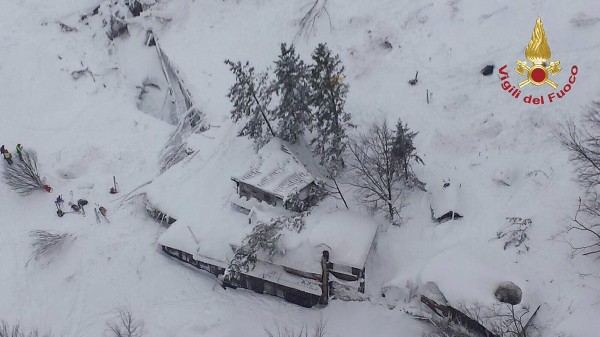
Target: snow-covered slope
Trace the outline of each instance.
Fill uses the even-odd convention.
[[[190,269],[160,253],[156,241],[163,229],[149,219],[138,201],[122,198],[130,191],[152,179],[142,190],[165,195],[172,212],[195,212],[195,203],[205,201],[216,207],[207,217],[216,221],[235,185],[229,180],[253,155],[251,141],[235,137],[237,127],[229,119],[230,104],[225,94],[233,79],[223,60],[248,60],[261,70],[273,64],[281,42],[292,42],[305,7],[303,2],[266,0],[254,1],[160,1],[151,11],[131,21],[128,37],[109,43],[98,16],[81,23],[78,18],[98,5],[99,0],[57,0],[50,2],[6,0],[0,6],[0,83],[1,123],[0,142],[12,150],[17,142],[38,151],[40,170],[55,191],[22,197],[0,183],[0,319],[51,330],[59,336],[100,336],[119,308],[127,307],[145,321],[149,336],[260,336],[277,323],[297,327],[323,319],[327,322],[329,336],[418,336],[422,327],[400,310],[404,305],[380,297],[382,287],[400,288],[435,280],[452,301],[493,301],[493,285],[509,279],[523,288],[525,301],[542,306],[538,314],[547,335],[594,336],[598,330],[600,266],[592,258],[570,257],[567,243],[550,239],[573,217],[580,192],[566,154],[552,137],[565,118],[579,118],[586,105],[598,97],[599,23],[600,4],[589,1],[402,1],[382,0],[373,2],[328,0],[331,26],[326,15],[317,20],[317,32],[294,41],[305,61],[319,42],[326,42],[343,60],[350,90],[346,107],[361,128],[385,117],[394,122],[399,117],[418,133],[416,145],[426,164],[416,168],[417,175],[431,186],[447,180],[461,185],[461,221],[432,224],[429,205],[433,195],[414,192],[404,213],[406,221],[401,228],[383,228],[369,257],[367,275],[368,302],[333,302],[325,309],[307,309],[247,291],[222,290],[212,276]],[[135,108],[142,81],[162,76],[154,49],[143,45],[147,27],[154,29],[167,55],[177,67],[213,128],[189,141],[198,153],[158,177],[158,155],[174,127]],[[485,64],[508,65],[513,85],[520,81],[512,68],[522,59],[537,15],[542,18],[554,57],[564,68],[554,79],[559,85],[567,82],[571,65],[578,65],[577,81],[563,100],[539,106],[525,104],[502,91],[498,76],[482,77],[479,71]],[[31,252],[28,231],[35,229],[60,230],[78,235],[53,261],[28,261]],[[532,218],[528,253],[519,254],[493,239],[509,217]],[[59,193],[68,201],[69,193],[90,200],[87,217],[70,213],[56,218],[53,201]],[[110,223],[97,224],[91,209],[96,203],[108,207]],[[115,174],[122,192],[115,196],[107,194]],[[549,86],[528,87],[528,94],[541,95],[549,92]],[[93,73],[74,80],[70,73],[88,68]],[[58,22],[77,28],[78,32],[62,32]],[[418,69],[420,82],[414,87],[407,83]],[[344,207],[330,199],[321,208]],[[350,200],[352,208],[364,212],[355,200]],[[393,49],[381,47],[388,40]]]

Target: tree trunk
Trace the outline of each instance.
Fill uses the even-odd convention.
[[[261,111],[261,114],[265,121],[273,137],[276,137],[276,135],[271,126],[269,121],[266,116],[264,112],[264,108],[260,105],[259,101],[256,96],[256,94],[254,91],[252,94],[254,99]]]
[[[339,187],[335,178],[332,178],[333,181],[340,196],[345,205],[345,206],[349,211],[349,207]]]
[[[321,281],[322,285],[322,294],[320,300],[320,304],[326,305],[328,304],[329,290],[329,273],[328,268],[329,256],[329,252],[325,250],[322,254],[321,264],[322,270],[322,277]]]

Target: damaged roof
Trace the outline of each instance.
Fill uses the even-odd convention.
[[[283,141],[278,138],[274,138],[259,150],[256,158],[246,165],[247,169],[240,174],[234,175],[231,179],[237,182],[241,182],[253,186],[278,197],[284,200],[314,182],[314,177],[294,155],[289,149]]]

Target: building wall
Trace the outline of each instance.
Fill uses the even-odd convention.
[[[258,293],[276,296],[282,298],[291,303],[306,307],[312,307],[319,302],[320,296],[303,292],[299,290],[291,288],[248,275],[242,274],[239,280],[231,280],[224,283],[224,285],[234,288],[240,287],[254,291]],[[162,246],[162,250],[167,254],[193,266],[199,269],[204,270],[216,276],[224,275],[225,269],[208,263],[196,260],[191,254],[166,246]]]
[[[242,197],[250,198],[254,198],[262,202],[266,202],[268,204],[275,206],[279,206],[282,204],[282,200],[278,198],[274,195],[266,192],[260,189],[242,182],[238,182],[238,194]]]

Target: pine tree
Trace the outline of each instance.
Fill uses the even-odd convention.
[[[333,56],[331,51],[326,44],[319,44],[311,57],[315,63],[312,68],[310,81],[311,87],[311,104],[315,109],[313,122],[311,126],[311,131],[316,131],[315,137],[312,141],[313,151],[321,157],[320,163],[327,168],[330,177],[335,177],[344,166],[343,154],[347,146],[348,139],[346,132],[346,127],[353,127],[350,121],[351,115],[343,110],[349,85],[343,83],[344,67],[341,62],[338,55]]]
[[[417,186],[423,190],[425,184],[416,177],[412,171],[411,162],[413,161],[424,165],[424,163],[420,156],[416,152],[413,140],[418,133],[419,132],[414,132],[409,129],[407,124],[403,124],[401,120],[399,119],[396,125],[396,129],[394,134],[392,151],[392,155],[396,164],[399,168],[399,172],[409,187]]]
[[[250,271],[254,269],[257,261],[257,253],[262,252],[270,256],[281,254],[281,250],[278,245],[279,240],[282,228],[281,223],[277,222],[266,223],[260,222],[253,228],[251,233],[244,238],[241,245],[237,247],[232,247],[234,255],[227,268],[225,273],[228,278],[237,279],[242,273]]]
[[[245,118],[245,124],[238,134],[238,136],[247,136],[255,141],[259,147],[267,142],[271,137],[275,135],[267,118],[268,112],[268,106],[271,101],[271,96],[272,92],[268,80],[268,72],[256,74],[253,67],[247,62],[243,65],[239,61],[235,63],[227,59],[225,62],[236,77],[236,81],[231,87],[227,96],[233,104],[233,109],[231,112],[231,117],[236,123]]]
[[[279,246],[279,240],[283,234],[283,231],[294,231],[298,233],[304,228],[306,213],[304,212],[295,216],[283,216],[271,219],[268,223],[259,221],[249,234],[242,240],[241,245],[232,248],[234,255],[227,268],[225,274],[228,279],[238,279],[241,274],[250,271],[254,269],[257,261],[257,255],[261,254],[263,258],[269,259],[274,256],[278,255],[282,255],[286,252]]]
[[[308,80],[308,67],[300,58],[296,53],[293,45],[287,47],[284,42],[281,46],[281,53],[276,63],[275,73],[276,79],[274,85],[274,89],[280,99],[279,104],[272,112],[273,117],[278,121],[278,134],[280,138],[291,143],[295,143],[304,132],[310,121],[311,116],[309,103],[310,87]]]

